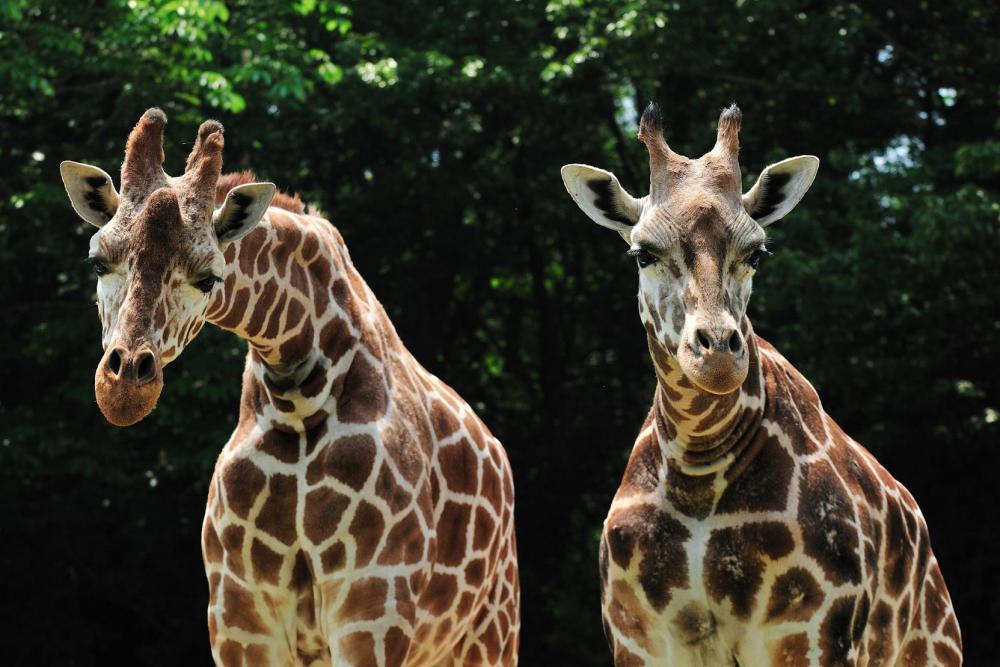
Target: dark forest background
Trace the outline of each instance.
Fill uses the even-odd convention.
[[[213,462],[235,423],[244,344],[208,328],[168,371],[159,409],[133,429],[118,429],[104,422],[93,399],[93,372],[101,354],[92,270],[83,263],[91,230],[70,208],[57,172],[63,158],[93,163],[117,175],[127,133],[143,110],[156,104],[168,112],[166,170],[179,172],[201,120],[214,116],[226,125],[226,169],[247,168],[318,205],[341,230],[357,263],[417,358],[469,399],[506,446],[515,469],[523,596],[522,665],[610,665],[599,621],[596,550],[600,526],[652,394],[653,376],[636,308],[636,270],[617,235],[592,225],[565,194],[559,166],[579,161],[613,169],[633,193],[646,193],[644,149],[634,138],[637,108],[658,99],[672,147],[697,156],[712,146],[718,110],[734,99],[743,107],[742,161],[748,186],[768,162],[806,152],[823,160],[815,186],[791,215],[771,229],[774,255],[762,265],[749,311],[756,327],[815,383],[829,412],[911,489],[925,512],[965,636],[967,665],[993,665],[1000,650],[997,508],[1000,503],[1000,140],[1000,5],[990,0],[897,2],[544,0],[214,2],[6,0],[0,4],[0,595],[3,664],[207,665],[206,584],[200,560],[199,529]]]

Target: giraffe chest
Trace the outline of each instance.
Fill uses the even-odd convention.
[[[320,632],[323,608],[351,606],[360,615],[375,613],[358,607],[369,597],[351,589],[358,571],[374,567],[406,567],[404,575],[427,576],[427,526],[431,524],[433,510],[429,490],[416,488],[410,481],[419,478],[427,466],[408,449],[391,440],[394,431],[347,427],[325,422],[312,429],[296,431],[251,429],[242,439],[231,442],[218,461],[209,495],[203,541],[206,566],[233,580],[230,589],[238,587],[268,600],[267,607],[287,610],[277,614],[293,636]]]
[[[345,426],[331,420],[301,431],[252,429],[241,441],[233,441],[218,461],[209,499],[208,514],[216,523],[237,525],[272,550],[305,552],[314,575],[319,577],[345,567],[362,568],[379,559],[386,561],[413,558],[409,553],[390,554],[385,543],[406,544],[410,539],[386,539],[393,528],[413,539],[421,533],[409,524],[433,525],[433,505],[429,485],[420,483],[428,477],[429,465],[418,446],[400,434],[409,432],[403,427],[373,428],[369,425]]]
[[[623,647],[634,641],[634,654],[646,656],[651,664],[732,665],[810,664],[806,659],[815,646],[824,623],[845,623],[850,630],[858,589],[853,586],[840,587],[834,595],[817,564],[804,557],[795,529],[785,522],[773,521],[736,524],[729,521],[684,522],[663,507],[645,508],[642,527],[612,512],[605,531],[606,581],[603,592],[604,615],[612,637],[624,636]]]
[[[463,619],[484,606],[492,577],[510,574],[500,566],[513,554],[499,549],[504,535],[512,535],[509,470],[498,444],[467,418],[465,423],[440,417],[424,427],[418,418],[389,420],[378,425],[344,425],[333,419],[301,432],[246,430],[229,444],[217,464],[209,499],[203,542],[211,590],[219,592],[213,605],[226,620],[226,590],[236,606],[255,609],[254,629],[280,624],[303,656],[322,653],[340,627],[372,622],[391,609],[407,615],[430,663],[442,656],[464,631]]]
[[[699,665],[730,664],[735,659],[740,665],[809,664],[806,655],[817,655],[822,642],[827,653],[847,656],[855,634],[863,631],[878,579],[876,559],[880,538],[863,503],[843,485],[829,462],[821,459],[798,466],[777,442],[766,444],[745,474],[720,491],[699,487],[700,482],[666,478],[665,484],[652,491],[621,490],[609,513],[602,542],[604,610],[611,632],[641,636],[650,655],[667,656],[670,663]]]

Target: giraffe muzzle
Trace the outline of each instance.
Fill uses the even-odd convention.
[[[156,350],[145,344],[131,350],[121,344],[114,344],[107,349],[95,373],[95,394],[99,408],[109,422],[118,426],[129,426],[141,420],[154,409],[163,387],[162,364]]]
[[[678,360],[686,376],[700,388],[710,393],[720,395],[727,394],[738,389],[746,378],[749,367],[745,341],[742,333],[734,326],[703,326],[694,327],[678,351]]]

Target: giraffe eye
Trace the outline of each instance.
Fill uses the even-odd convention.
[[[201,279],[196,282],[195,285],[199,290],[206,294],[212,291],[213,288],[216,283],[221,281],[221,278],[213,275]]]
[[[639,267],[644,268],[656,262],[657,258],[645,249],[639,248],[640,249],[631,250],[628,254],[635,258]]]
[[[106,264],[101,260],[95,257],[89,257],[87,261],[91,263],[93,267],[94,273],[99,277],[106,275],[110,270]]]
[[[757,248],[747,257],[746,262],[752,269],[756,270],[762,258],[772,254],[767,250],[765,246],[762,245]]]

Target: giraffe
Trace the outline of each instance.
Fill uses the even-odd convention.
[[[562,178],[572,198],[592,220],[621,234],[639,267],[639,311],[657,380],[652,406],[638,436],[603,527],[599,552],[602,618],[616,666],[652,665],[689,666],[833,665],[906,667],[961,664],[960,632],[945,583],[931,549],[926,524],[911,494],[826,414],[813,387],[776,349],[755,334],[746,313],[753,276],[766,251],[764,227],[787,214],[811,186],[820,162],[813,156],[793,157],[766,167],[753,187],[743,195],[738,154],[741,113],[735,104],[721,112],[714,148],[696,160],[673,153],[663,136],[660,110],[651,104],[642,114],[638,136],[649,153],[650,193],[639,200],[625,191],[613,173],[578,163],[562,167]]]
[[[217,665],[348,665],[374,667],[516,664],[519,634],[519,588],[513,516],[514,492],[510,465],[503,447],[463,399],[410,355],[377,299],[353,265],[341,235],[326,219],[306,212],[303,203],[246,172],[222,176],[223,126],[214,120],[202,123],[182,177],[168,177],[162,168],[165,113],[153,107],[142,116],[128,138],[118,194],[109,175],[97,167],[65,161],[60,168],[72,206],[83,219],[99,228],[90,242],[105,353],[96,371],[95,392],[100,410],[113,425],[132,425],[153,410],[163,386],[163,366],[178,357],[207,321],[249,341],[237,427],[220,454],[209,488],[201,546],[209,587],[208,624],[212,655]]]

